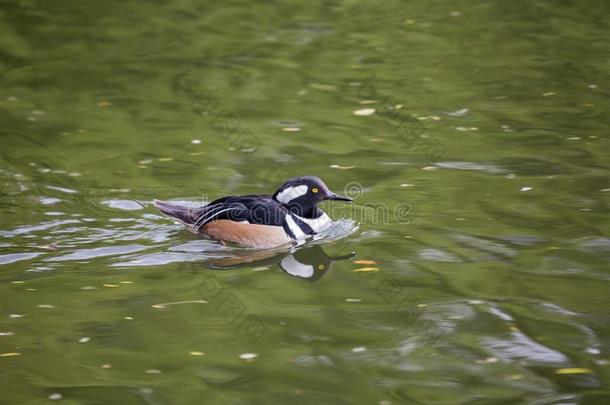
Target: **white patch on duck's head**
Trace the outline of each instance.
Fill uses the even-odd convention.
[[[276,200],[284,204],[288,204],[295,199],[308,193],[308,185],[299,185],[297,186],[290,186],[278,193],[275,197]]]

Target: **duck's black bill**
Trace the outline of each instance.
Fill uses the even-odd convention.
[[[330,193],[327,198],[329,200],[344,201],[349,202],[353,202],[352,198],[351,198],[344,196],[339,195],[334,193]]]

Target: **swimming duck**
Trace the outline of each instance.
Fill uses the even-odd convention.
[[[313,176],[302,176],[292,178],[284,182],[273,195],[251,195],[222,197],[202,207],[196,208],[182,206],[171,202],[155,200],[153,205],[164,214],[185,224],[192,232],[204,235],[217,240],[235,243],[244,246],[256,248],[270,248],[302,240],[309,236],[322,232],[330,226],[331,218],[319,208],[318,204],[326,200],[334,200],[352,202],[351,198],[333,193],[320,178]]]

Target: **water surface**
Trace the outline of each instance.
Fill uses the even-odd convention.
[[[184,404],[188,403],[413,404],[518,403],[537,404],[607,404],[610,397],[610,227],[609,58],[608,2],[395,1],[358,3],[156,2],[9,1],[0,4],[0,402],[38,404],[53,400],[75,403]],[[153,198],[202,203],[229,194],[270,193],[288,177],[307,174],[320,175],[334,191],[355,197],[355,205],[325,204],[338,232],[289,251],[253,252],[197,238],[153,209]]]

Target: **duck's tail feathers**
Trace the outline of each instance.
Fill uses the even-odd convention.
[[[189,226],[193,224],[197,219],[200,208],[195,208],[178,205],[167,201],[154,200],[153,205],[160,211],[171,218],[176,219],[180,221]]]

